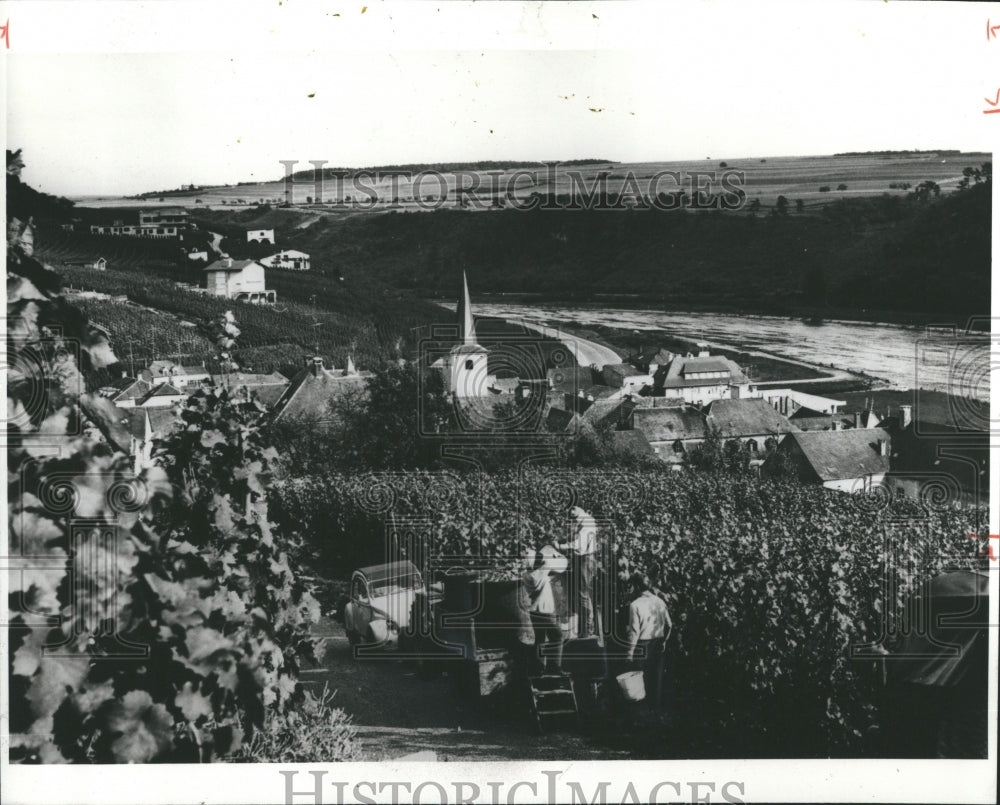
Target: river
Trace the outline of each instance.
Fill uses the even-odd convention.
[[[749,350],[757,350],[775,355],[867,374],[885,380],[888,387],[901,389],[920,388],[949,392],[984,400],[989,400],[989,346],[987,338],[956,338],[939,330],[931,331],[923,327],[837,320],[814,324],[782,317],[709,313],[664,312],[656,310],[483,303],[474,303],[476,314],[544,324],[602,325],[625,330],[662,330],[674,335]]]

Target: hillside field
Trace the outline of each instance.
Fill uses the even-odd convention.
[[[467,187],[477,183],[482,189],[476,194],[485,200],[491,198],[491,182],[505,189],[519,170],[535,173],[534,181],[525,175],[513,183],[513,196],[526,200],[532,192],[564,194],[571,190],[570,171],[576,171],[588,188],[600,173],[606,174],[608,193],[618,193],[630,171],[644,190],[651,176],[661,171],[675,171],[690,175],[697,171],[741,170],[745,175],[744,185],[748,200],[757,199],[766,207],[772,207],[780,194],[792,201],[802,200],[807,207],[821,206],[832,198],[868,197],[885,193],[905,196],[906,190],[889,187],[903,183],[914,187],[924,180],[934,181],[945,191],[954,189],[962,178],[962,167],[988,162],[992,155],[923,152],[910,154],[779,157],[715,157],[697,160],[559,166],[552,178],[547,168],[532,162],[523,168],[492,171],[499,176],[494,181],[486,170],[469,170],[464,175],[442,172],[443,184],[430,178],[419,181],[415,190],[409,178],[381,176],[368,181],[377,197],[374,210],[421,211],[414,196],[431,204],[444,197],[449,200],[443,205],[456,210],[456,185]],[[284,202],[287,196],[282,164],[275,164],[273,181],[147,194],[131,198],[88,197],[77,199],[79,204],[92,207],[179,205],[194,208],[211,208]],[[293,189],[292,204],[307,206],[318,214],[344,213],[346,202],[369,201],[370,195],[353,187],[349,178],[340,189],[332,179],[324,182],[319,194],[312,180],[309,162],[298,163]],[[667,194],[678,188],[669,178],[663,180],[659,188]],[[830,186],[830,192],[819,192],[822,186]],[[834,189],[846,183],[844,192]]]

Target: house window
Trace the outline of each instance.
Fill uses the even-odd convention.
[[[679,439],[674,441],[673,446],[673,452],[676,454],[680,454],[684,452],[683,442]]]
[[[474,366],[473,360],[469,359],[468,358],[465,362],[465,368],[468,372],[469,371],[473,370],[473,366]]]
[[[757,442],[753,439],[749,439],[746,444],[747,450],[751,452],[758,452],[758,446]]]

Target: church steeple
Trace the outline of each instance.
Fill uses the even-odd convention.
[[[461,343],[465,345],[476,345],[476,336],[473,315],[472,317],[471,305],[466,274],[463,269],[463,280],[462,295],[459,300],[458,309],[458,314],[459,336]]]

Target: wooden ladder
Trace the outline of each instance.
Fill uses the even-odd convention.
[[[578,707],[572,679],[569,675],[546,674],[527,678],[532,699],[532,710],[538,731],[543,732],[550,719],[560,720],[572,716],[574,721],[578,721]]]

